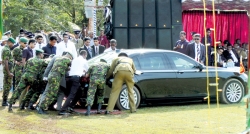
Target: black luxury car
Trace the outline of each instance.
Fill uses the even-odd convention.
[[[239,72],[239,68],[224,68],[218,67],[217,69],[214,67],[207,67],[197,62],[191,58],[185,55],[178,52],[168,50],[152,49],[121,49],[116,52],[112,52],[104,53],[93,58],[88,61],[89,65],[100,61],[101,58],[107,60],[107,62],[111,64],[112,60],[117,57],[120,52],[124,52],[128,54],[130,58],[132,58],[136,67],[137,72],[134,78],[135,83],[134,88],[134,94],[137,107],[142,103],[145,103],[152,100],[169,100],[167,101],[176,100],[203,100],[208,97],[208,90],[211,99],[216,99],[216,69],[218,73],[218,87],[219,99],[221,103],[225,103],[227,104],[240,102],[245,94],[247,85],[248,76],[244,73],[240,74]],[[129,109],[128,97],[126,87],[126,85],[124,85],[118,98],[116,105],[121,110],[125,109]],[[105,98],[108,99],[111,90],[107,85],[106,87]]]

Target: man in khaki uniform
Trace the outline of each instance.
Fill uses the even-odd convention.
[[[79,51],[80,47],[82,47],[84,44],[82,38],[81,40],[79,34],[80,36],[80,30],[74,30],[74,36],[76,37],[71,40],[75,45],[76,51],[77,51],[77,55],[79,55]]]
[[[136,112],[136,107],[135,103],[133,87],[134,85],[133,77],[136,70],[132,59],[128,57],[129,56],[125,53],[120,53],[117,58],[112,61],[111,67],[108,73],[106,78],[108,78],[112,75],[114,75],[114,80],[112,84],[112,88],[109,99],[107,108],[105,114],[108,114],[113,111],[115,104],[118,98],[118,96],[122,88],[124,82],[125,83],[126,83],[128,91],[129,98],[130,108],[131,113]]]

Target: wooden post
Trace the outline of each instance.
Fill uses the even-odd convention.
[[[88,27],[88,31],[92,31],[93,32],[94,31],[93,22],[93,18],[89,18]],[[92,0],[94,1],[94,6],[96,6],[96,0]],[[87,32],[86,34],[88,34]],[[94,7],[93,6],[93,8],[94,8]]]

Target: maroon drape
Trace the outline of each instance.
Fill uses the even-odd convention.
[[[216,37],[217,41],[220,40],[224,41],[225,40],[229,40],[229,42],[233,45],[236,39],[240,39],[242,44],[243,43],[248,42],[248,19],[247,12],[221,12],[218,15],[216,11]],[[203,11],[183,11],[182,15],[183,25],[183,29],[187,34],[187,39],[192,41],[192,37],[190,33],[193,31],[196,32],[200,33],[203,38],[204,36],[204,15]],[[206,17],[207,23],[206,21],[207,28],[213,28],[213,16],[212,11],[207,11],[206,13]],[[213,31],[211,35],[213,39]]]

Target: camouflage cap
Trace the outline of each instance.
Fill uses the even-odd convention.
[[[20,40],[20,42],[27,43],[28,41],[28,39],[24,37],[21,37]]]
[[[104,59],[100,59],[100,62],[104,62],[106,63],[108,62]]]
[[[36,52],[43,53],[45,52],[41,49],[36,49]]]
[[[65,54],[71,56],[72,60],[74,58],[72,54],[68,51],[66,53],[68,54]]]
[[[11,37],[7,40],[9,41],[13,43],[13,44],[17,42]]]

